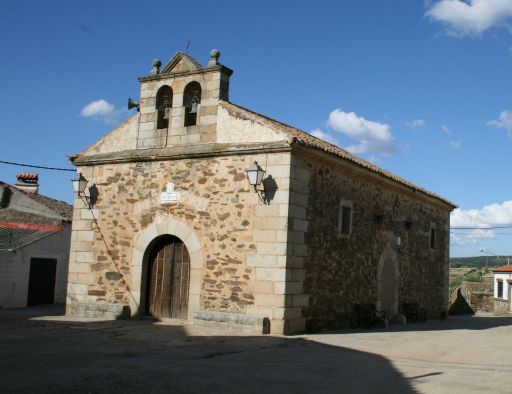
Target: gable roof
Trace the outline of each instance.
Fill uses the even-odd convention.
[[[73,208],[71,205],[59,200],[54,199],[49,197],[37,194],[30,196],[32,198],[63,217],[65,220],[70,221],[72,220],[73,212]],[[26,193],[29,194],[31,193]]]
[[[233,116],[261,123],[271,127],[277,131],[287,134],[289,143],[292,144],[298,144],[306,147],[320,150],[342,159],[350,162],[360,167],[384,177],[414,190],[441,201],[455,209],[458,206],[434,193],[429,191],[414,184],[359,157],[342,148],[327,142],[301,130],[245,108],[231,103],[220,100],[220,104]]]
[[[32,193],[27,192],[4,182],[0,181],[0,186],[4,186],[13,191],[21,193],[26,196],[39,203],[61,216],[64,220],[68,221],[72,221],[73,211],[73,207],[65,202],[48,197],[40,194]]]
[[[13,251],[47,236],[55,233],[63,229],[63,227],[58,225],[38,224],[26,223],[6,222],[0,221],[0,250],[6,250]]]
[[[178,51],[171,59],[163,68],[161,72],[164,73],[170,73],[174,71],[178,72],[189,71],[193,71],[200,70],[203,68],[201,64],[197,62],[194,58],[183,52]]]

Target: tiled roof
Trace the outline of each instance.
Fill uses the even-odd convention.
[[[73,208],[71,205],[59,200],[58,200],[38,194],[25,193],[35,200],[39,202],[47,207],[65,218],[65,220],[71,221],[73,214]]]
[[[434,193],[411,183],[400,177],[391,173],[351,153],[344,149],[313,136],[301,130],[255,112],[231,103],[221,101],[221,105],[228,110],[230,114],[241,118],[263,123],[280,131],[288,134],[290,141],[309,147],[321,150],[353,163],[359,166],[396,182],[411,189],[422,193],[439,200],[455,208],[458,206]]]
[[[0,209],[0,222],[24,223],[28,223],[42,225],[61,225],[61,220],[57,218],[52,218],[45,216],[33,213],[26,212],[8,208],[3,208],[5,209]]]
[[[512,265],[508,265],[504,266],[498,267],[492,270],[492,272],[499,273],[503,273],[512,272]]]
[[[22,223],[4,222],[0,222],[0,250],[14,250],[54,233],[58,231],[62,230],[63,226],[51,225],[46,225]]]
[[[16,191],[20,192],[50,209],[64,218],[64,220],[71,221],[73,213],[73,208],[71,205],[59,200],[54,199],[40,194],[33,193],[29,193],[16,187],[0,181],[0,185]]]

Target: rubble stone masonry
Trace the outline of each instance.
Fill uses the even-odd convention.
[[[358,170],[349,164],[316,155],[307,154],[306,150],[300,150],[292,156],[290,196],[289,238],[293,240],[289,257],[296,265],[293,274],[297,279],[304,278],[302,300],[293,295],[287,304],[302,306],[307,329],[315,331],[349,326],[355,303],[375,303],[378,307],[380,302],[378,269],[379,261],[385,250],[390,250],[397,259],[398,280],[397,305],[400,314],[402,302],[417,302],[419,306],[426,309],[431,317],[439,317],[446,312],[447,304],[449,228],[449,207],[426,201],[424,196]],[[347,237],[340,236],[338,228],[340,200],[351,201],[353,205],[352,222],[352,233]],[[431,248],[430,242],[431,228],[436,228],[435,248]]]
[[[68,313],[88,313],[91,317],[100,314],[82,305],[99,303],[131,305],[133,315],[142,311],[144,292],[144,269],[134,273],[142,264],[144,249],[159,235],[170,233],[182,238],[189,249],[192,264],[189,303],[189,316],[200,310],[247,314],[270,318],[272,332],[282,332],[284,325],[284,292],[286,277],[287,224],[290,153],[284,152],[265,155],[233,156],[184,160],[109,164],[79,167],[79,171],[98,189],[98,198],[91,210],[80,197],[75,202],[68,290]],[[245,169],[249,167],[254,159],[266,164],[267,173],[271,174],[277,188],[270,205],[263,204],[248,183]],[[164,204],[160,203],[160,195],[165,192],[168,182],[173,182],[180,198],[177,202]],[[184,238],[192,239],[191,233],[196,241],[194,246]],[[139,256],[140,264],[132,263],[135,255]],[[153,235],[141,237],[154,227]],[[143,248],[136,246],[142,239]],[[175,227],[169,231],[168,224]]]

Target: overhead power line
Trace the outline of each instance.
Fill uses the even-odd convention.
[[[4,161],[0,160],[0,163],[5,164],[14,165],[24,167],[36,168],[49,170],[60,171],[70,171],[74,172],[77,170],[73,169],[65,168],[51,167],[34,165],[19,163]]]

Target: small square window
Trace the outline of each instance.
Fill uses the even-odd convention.
[[[353,203],[349,201],[342,200],[340,202],[338,220],[338,231],[341,235],[346,236],[350,236],[352,229],[352,219]]]

